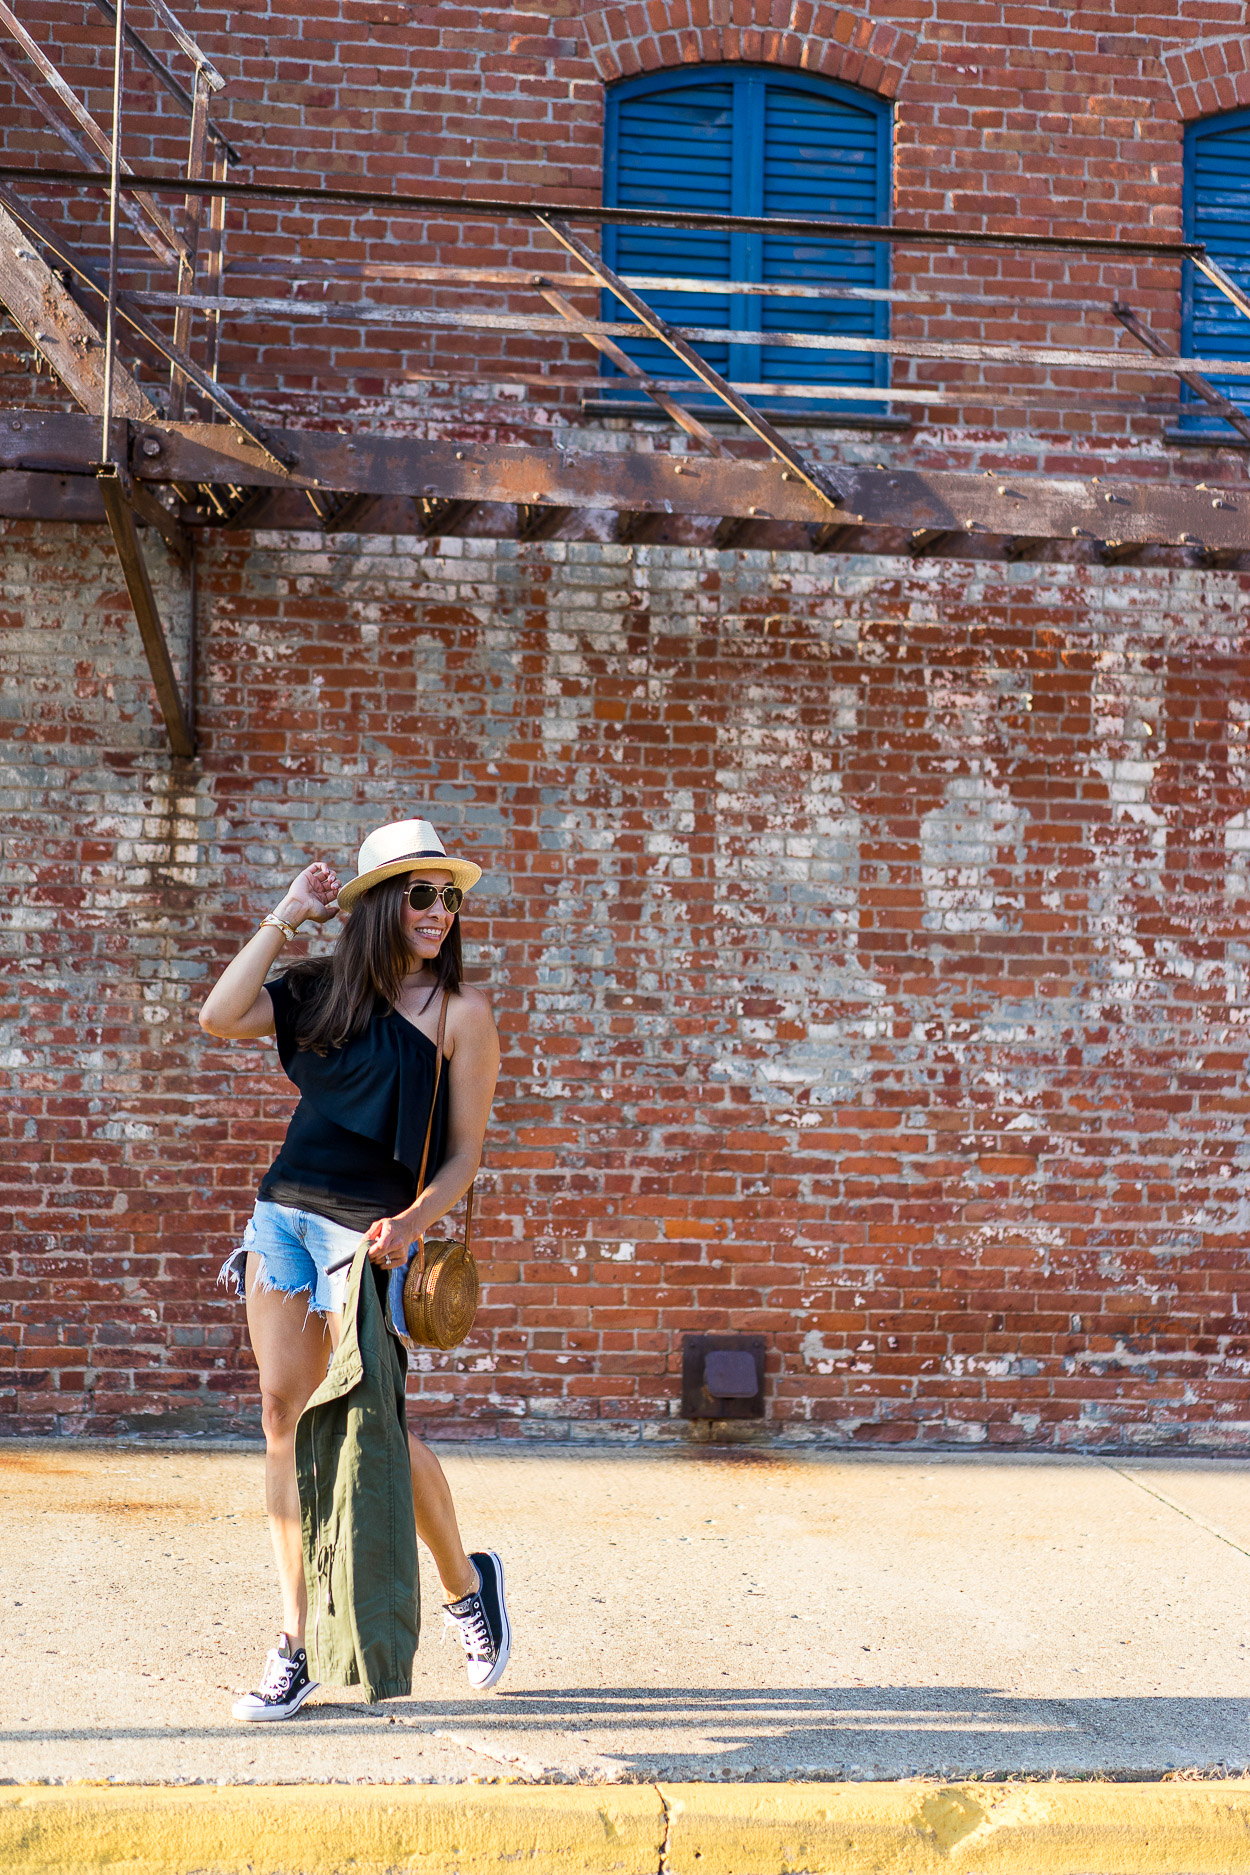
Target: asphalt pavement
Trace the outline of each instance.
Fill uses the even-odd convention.
[[[441,1646],[437,1579],[422,1556],[425,1620],[411,1697],[369,1707],[356,1690],[320,1690],[293,1722],[248,1728],[230,1719],[232,1697],[255,1683],[278,1621],[256,1449],[7,1442],[0,1445],[0,1780],[143,1783],[776,1781],[1074,1775],[1153,1778],[1170,1771],[1241,1772],[1249,1761],[1250,1466],[1242,1462],[776,1451],[715,1446],[612,1449],[500,1442],[440,1446],[470,1547],[494,1546],[505,1560],[514,1632],[513,1662],[497,1694],[472,1695],[454,1639]]]

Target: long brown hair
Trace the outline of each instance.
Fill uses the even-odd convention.
[[[330,956],[297,964],[287,973],[299,1006],[294,1033],[298,1048],[324,1054],[329,1048],[338,1048],[367,1028],[376,1015],[389,1014],[400,998],[406,977],[412,968],[413,952],[403,932],[403,907],[409,884],[409,877],[403,873],[365,891],[352,910]],[[432,965],[435,981],[425,1007],[440,989],[451,995],[459,990],[463,973],[460,921],[457,914]]]

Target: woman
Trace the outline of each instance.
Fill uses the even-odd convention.
[[[306,867],[217,982],[199,1014],[201,1026],[214,1037],[244,1041],[275,1034],[282,1066],[302,1094],[278,1157],[265,1175],[243,1244],[222,1270],[246,1297],[248,1329],[258,1368],[266,1449],[266,1505],[281,1590],[283,1632],[268,1656],[260,1688],[234,1704],[235,1718],[266,1721],[292,1716],[313,1689],[303,1643],[307,1608],[294,1451],[296,1421],[324,1376],[339,1339],[348,1268],[329,1274],[367,1234],[371,1261],[391,1271],[406,1263],[410,1245],[463,1197],[477,1172],[499,1065],[499,1045],[490,1006],[481,992],[463,984],[458,907],[482,871],[474,862],[448,856],[429,821],[412,819],[374,830],[360,848],[358,876],[340,891],[334,870],[319,860]],[[470,1682],[481,1691],[496,1684],[507,1664],[511,1644],[501,1564],[493,1550],[465,1555],[446,1478],[432,1451],[409,1435],[416,1531],[435,1559],[446,1599],[445,1617],[465,1645]],[[302,923],[324,924],[342,910],[351,914],[330,957],[297,963],[274,981],[266,981],[286,943]],[[445,1002],[444,1065],[430,1127],[440,1013]],[[427,1126],[430,1136],[428,1181],[418,1197],[416,1187]]]

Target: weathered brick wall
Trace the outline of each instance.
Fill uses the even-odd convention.
[[[544,1436],[673,1429],[681,1331],[731,1326],[767,1332],[773,1428],[789,1437],[1036,1444],[1236,1446],[1243,1438],[1248,801],[1245,582],[1236,575],[1030,566],[965,570],[652,549],[261,538],[207,555],[202,575],[201,761],[180,771],[163,754],[117,575],[97,538],[11,525],[5,535],[6,1141],[3,1414],[12,1428],[172,1430],[253,1425],[252,1379],[238,1312],[213,1286],[292,1104],[271,1048],[216,1044],[193,1021],[203,988],[305,858],[323,852],[344,870],[371,822],[422,808],[488,867],[468,924],[475,979],[492,987],[505,1045],[481,1207],[486,1289],[480,1328],[463,1354],[423,1361],[413,1408],[431,1424]]]

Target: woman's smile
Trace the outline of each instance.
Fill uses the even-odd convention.
[[[440,898],[430,907],[416,911],[405,901],[403,913],[405,936],[424,961],[431,961],[441,948],[453,921]],[[408,884],[427,883],[440,888],[452,884],[452,874],[444,871],[413,873],[409,878]]]

